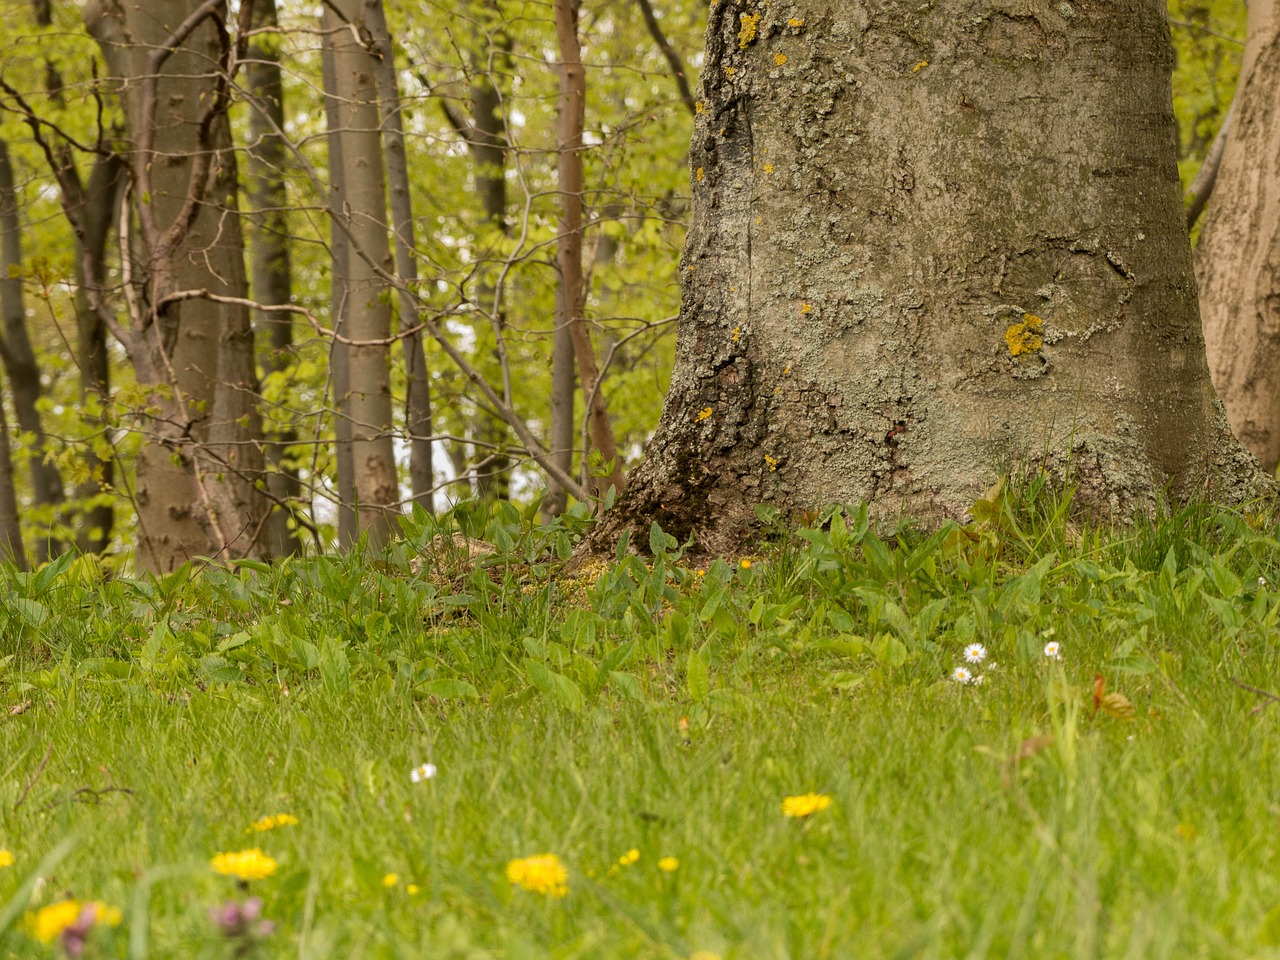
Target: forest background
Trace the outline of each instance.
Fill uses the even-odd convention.
[[[190,556],[275,556],[385,538],[412,503],[432,511],[463,499],[544,498],[546,516],[623,486],[657,421],[671,368],[690,175],[687,159],[706,5],[678,0],[627,0],[585,5],[492,0],[386,5],[390,57],[376,92],[340,88],[325,56],[346,56],[339,8],[260,1],[238,27],[236,4],[199,71],[206,86],[227,80],[228,142],[210,143],[219,226],[192,226],[193,245],[175,260],[201,260],[211,281],[185,284],[224,297],[216,323],[253,323],[252,373],[210,376],[182,402],[180,360],[140,382],[129,349],[168,310],[196,305],[147,303],[155,260],[139,215],[150,199],[124,189],[141,102],[116,86],[123,59],[103,55],[113,41],[89,34],[80,5],[5,1],[9,41],[0,59],[0,192],[5,199],[3,387],[8,465],[0,464],[0,515],[8,476],[17,517],[6,526],[10,554],[39,561],[73,544],[126,563],[138,542],[141,568],[169,570]],[[1240,0],[1171,1],[1181,176],[1189,195],[1228,113],[1241,67],[1246,11]],[[381,150],[370,124],[382,129],[391,205],[363,215],[331,187],[349,179],[331,158]],[[242,280],[203,254],[226,240],[232,221],[245,233]],[[363,282],[377,311],[363,350],[341,305],[358,301]],[[382,478],[366,479],[344,451],[381,442]],[[382,421],[354,400],[383,394],[392,401]],[[355,230],[371,223],[380,251],[362,252]],[[565,72],[572,41],[580,44],[583,72]],[[200,344],[206,360],[227,341],[215,337]],[[389,236],[407,242],[392,266]],[[582,160],[579,188],[565,164]],[[577,215],[565,209],[570,193],[582,201]],[[258,306],[237,322],[225,312]],[[576,38],[562,32],[572,11]]]

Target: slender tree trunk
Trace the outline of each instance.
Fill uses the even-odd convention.
[[[89,0],[84,17],[120,84],[130,142],[129,160],[136,237],[126,248],[137,307],[124,342],[139,383],[153,388],[148,437],[138,457],[134,490],[139,526],[138,565],[150,571],[167,571],[200,554],[222,559],[262,554],[267,504],[255,485],[261,476],[261,427],[254,399],[256,388],[251,325],[245,307],[212,300],[203,295],[247,297],[239,214],[235,206],[236,170],[225,106],[225,71],[231,50],[224,9],[192,0],[155,0],[144,6],[112,0]]]
[[[289,304],[292,292],[292,270],[289,246],[288,201],[284,175],[288,159],[282,132],[285,124],[283,81],[278,52],[278,19],[275,0],[255,0],[253,26],[259,33],[250,46],[250,60],[246,72],[246,88],[250,99],[247,191],[252,231],[251,282],[254,300],[265,305]],[[286,461],[288,447],[298,441],[292,425],[284,424],[274,428],[265,452],[267,466],[267,488],[274,505],[268,520],[267,537],[272,556],[294,555],[302,549],[297,526],[290,526],[290,517],[301,507],[302,489],[296,468]],[[268,370],[281,375],[292,363],[292,315],[265,310],[253,318]]]
[[[714,553],[740,550],[757,535],[756,505],[768,504],[783,513],[868,500],[879,515],[961,518],[1000,474],[1020,468],[1045,470],[1078,483],[1076,506],[1121,517],[1152,508],[1161,495],[1241,497],[1262,483],[1255,463],[1231,437],[1207,373],[1178,179],[1170,81],[1171,54],[1163,5],[1146,0],[1036,4],[968,0],[930,5],[910,0],[812,0],[800,15],[788,5],[711,7],[702,77],[705,111],[698,116],[691,155],[693,211],[682,267],[684,290],[675,369],[660,425],[626,498],[603,520],[597,544],[654,522]]]
[[[346,548],[355,543],[358,535],[352,425],[345,412],[350,389],[350,349],[340,338],[331,343],[329,359],[331,391],[335,413],[334,426],[338,500],[337,511],[339,544]],[[349,306],[347,281],[350,271],[351,243],[338,215],[330,216],[331,301],[331,326],[340,337],[350,336],[347,321]],[[332,211],[342,211],[345,193],[343,155],[345,138],[342,132],[343,116],[337,96],[326,94],[325,103],[330,190],[329,201]],[[336,91],[333,50],[330,42],[322,45],[323,86],[325,91]]]
[[[508,68],[511,49],[511,38],[501,27],[501,13],[495,0],[485,0],[485,23],[491,30],[486,33],[487,49],[473,60],[473,79],[470,90],[472,119],[467,138],[473,162],[476,186],[487,226],[501,237],[509,236],[507,174],[508,141],[504,107],[495,74]],[[503,420],[482,410],[478,428],[479,438],[494,447],[483,449],[480,455],[486,466],[478,473],[477,482],[480,497],[490,502],[510,496],[510,457],[503,452],[510,438],[510,429]],[[483,273],[478,286],[478,297],[483,309],[490,314],[496,337],[504,336],[506,324],[505,305],[495,302],[497,290],[490,274]],[[502,351],[495,342],[495,358],[501,365]]]
[[[555,0],[555,15],[560,64],[557,134],[558,138],[558,189],[561,211],[558,229],[557,256],[563,293],[559,301],[564,314],[556,322],[567,326],[572,336],[580,383],[587,406],[588,429],[591,445],[606,463],[613,463],[606,478],[593,477],[588,486],[601,496],[611,483],[620,493],[625,487],[625,480],[602,390],[598,388],[598,368],[585,315],[585,291],[582,260],[583,200],[584,180],[582,151],[585,110],[585,76],[578,36],[579,0]],[[584,453],[584,475],[587,466]]]
[[[415,255],[416,242],[400,93],[393,49],[382,0],[365,0],[365,23],[371,35],[379,96],[381,124],[390,192],[390,209],[393,226],[396,271],[403,285],[399,291],[400,319],[402,328],[417,327],[419,310],[416,295],[418,273]],[[404,337],[402,344],[406,370],[406,423],[410,439],[410,487],[413,501],[429,513],[433,512],[434,480],[430,389],[423,333],[415,332]]]
[[[1280,1],[1250,0],[1245,56],[1232,116],[1232,125],[1196,252],[1196,268],[1210,368],[1235,433],[1270,472],[1280,464]]]
[[[3,381],[0,377],[0,564],[12,564],[20,570],[26,569],[25,554],[23,548],[17,503],[11,454],[11,440],[6,409],[3,400]]]
[[[673,77],[677,85],[681,100],[690,114],[696,115],[696,105],[687,79],[685,67],[679,55],[666,36],[662,29],[650,0],[636,0],[648,30],[663,56],[667,61]]]
[[[34,438],[34,446],[29,455],[33,502],[36,507],[57,508],[64,500],[62,479],[56,466],[47,459],[49,453],[38,403],[42,392],[38,362],[28,334],[22,286],[21,226],[13,171],[6,141],[0,139],[0,311],[3,315],[3,329],[0,335],[0,354],[12,388],[15,412],[19,429]],[[56,537],[38,536],[33,544],[37,562],[43,562],[58,549]]]
[[[341,207],[334,210],[352,245],[344,278],[347,296],[347,327],[352,343],[349,350],[349,385],[343,411],[350,423],[359,530],[374,548],[388,542],[399,497],[391,434],[392,418],[389,369],[390,305],[386,301],[387,285],[377,272],[392,273],[393,265],[387,236],[386,197],[374,59],[360,38],[368,36],[362,0],[338,0],[325,6],[326,42],[332,45],[334,84],[331,93],[340,115],[341,165]]]
[[[563,302],[565,288],[562,282],[556,292],[556,324],[553,337],[551,379],[549,449],[550,457],[567,473],[571,473],[575,438],[575,395],[576,381],[573,351],[573,338],[567,321],[568,311]],[[568,494],[563,486],[548,478],[549,491],[545,504],[545,512],[548,517],[560,516],[567,508]]]
[[[64,192],[63,207],[75,207],[74,222],[78,220],[75,305],[77,324],[77,360],[80,377],[80,395],[86,418],[104,437],[113,427],[105,408],[109,400],[111,368],[107,342],[107,329],[92,300],[104,289],[107,279],[107,243],[119,214],[119,204],[127,172],[124,162],[116,154],[95,158],[85,190],[73,189]],[[110,543],[114,526],[113,487],[116,463],[112,455],[99,457],[93,444],[85,452],[89,478],[76,488],[76,498],[88,502],[79,525],[77,547],[85,553],[102,553]]]

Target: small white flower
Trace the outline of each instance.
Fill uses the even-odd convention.
[[[1266,587],[1267,583],[1266,579],[1260,575],[1258,578],[1258,585],[1260,589]]]
[[[986,675],[977,675],[973,677],[972,682],[973,685],[983,685],[986,681]]]
[[[1044,646],[1044,657],[1051,659],[1061,659],[1060,644],[1056,641],[1051,641]]]
[[[437,772],[437,768],[434,764],[426,763],[417,767],[412,770],[410,775],[412,783],[419,783],[433,778]]]
[[[975,664],[981,663],[987,657],[987,649],[981,644],[975,643],[967,646],[964,650],[964,658],[968,663]]]
[[[970,670],[963,666],[958,666],[953,670],[952,677],[956,682],[963,684],[970,684],[973,680],[973,676]]]

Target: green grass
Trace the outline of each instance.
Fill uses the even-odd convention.
[[[1202,505],[1109,531],[1072,523],[1068,500],[1031,481],[978,505],[979,523],[930,536],[907,527],[876,533],[857,510],[837,515],[825,529],[781,531],[744,567],[719,561],[699,575],[662,533],[650,537],[658,559],[629,557],[577,579],[559,569],[581,521],[544,532],[510,506],[489,521],[465,507],[437,522],[418,517],[388,553],[181,572],[158,582],[104,576],[90,559],[67,560],[0,585],[0,707],[31,706],[0,721],[0,844],[16,861],[0,871],[0,957],[51,955],[24,932],[23,913],[71,896],[120,907],[120,926],[92,931],[86,957],[232,957],[238,945],[217,933],[208,909],[246,894],[208,867],[214,853],[259,845],[280,864],[274,876],[249,884],[277,929],[251,955],[266,957],[688,958],[703,950],[728,958],[911,957],[1280,957],[1280,709],[1234,681],[1279,693],[1280,550],[1272,521]],[[507,883],[509,859],[555,852],[569,868],[569,895],[550,899]],[[474,570],[443,549],[436,535],[460,528],[497,544]],[[782,817],[782,797],[812,791],[831,795],[833,806],[801,822]],[[980,687],[948,679],[970,641],[989,649]],[[249,823],[282,811],[300,823],[250,836]],[[1094,711],[1095,674],[1133,706],[1117,701]],[[411,784],[409,770],[427,760],[439,767],[431,782]],[[1062,645],[1063,661],[1042,656],[1049,637]],[[616,865],[634,847],[640,861]]]

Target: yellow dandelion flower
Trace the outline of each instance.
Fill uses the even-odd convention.
[[[236,852],[225,852],[217,854],[211,861],[211,868],[217,873],[228,876],[233,876],[243,881],[262,879],[273,874],[277,868],[277,862],[257,847]]]
[[[15,858],[11,851],[4,849],[0,849],[0,868],[4,868],[10,866],[15,862]]]
[[[657,865],[662,871],[670,873],[678,870],[680,864],[678,858],[671,856],[667,856],[658,860]]]
[[[265,832],[286,826],[297,825],[299,821],[296,817],[290,814],[276,814],[265,816],[256,821],[246,829],[246,833],[255,832]]]
[[[618,860],[619,865],[628,866],[637,862],[640,858],[640,851],[633,848],[621,856]]]
[[[792,818],[804,818],[830,807],[833,799],[829,796],[811,793],[803,795],[785,797],[782,803],[782,811],[784,816]]]
[[[389,888],[395,887],[399,885],[400,879],[397,873],[386,873],[382,879],[383,886]]]
[[[568,892],[568,874],[567,870],[557,855],[548,853],[512,860],[507,864],[506,873],[509,882],[529,891],[557,898],[565,897]]]
[[[781,53],[777,53],[774,57],[775,65],[780,66],[784,65],[788,59],[786,55]]]
[[[420,887],[415,884],[408,884],[406,887],[406,892],[411,896],[417,895],[420,891]]]
[[[119,925],[122,918],[120,910],[97,901],[82,902],[77,900],[65,900],[44,907],[34,913],[28,912],[24,919],[24,926],[28,935],[42,943],[52,943],[68,927],[75,923],[86,910],[93,910],[92,924]]]
[[[750,569],[752,565],[752,561],[744,557],[740,562],[741,569],[746,570]]]

